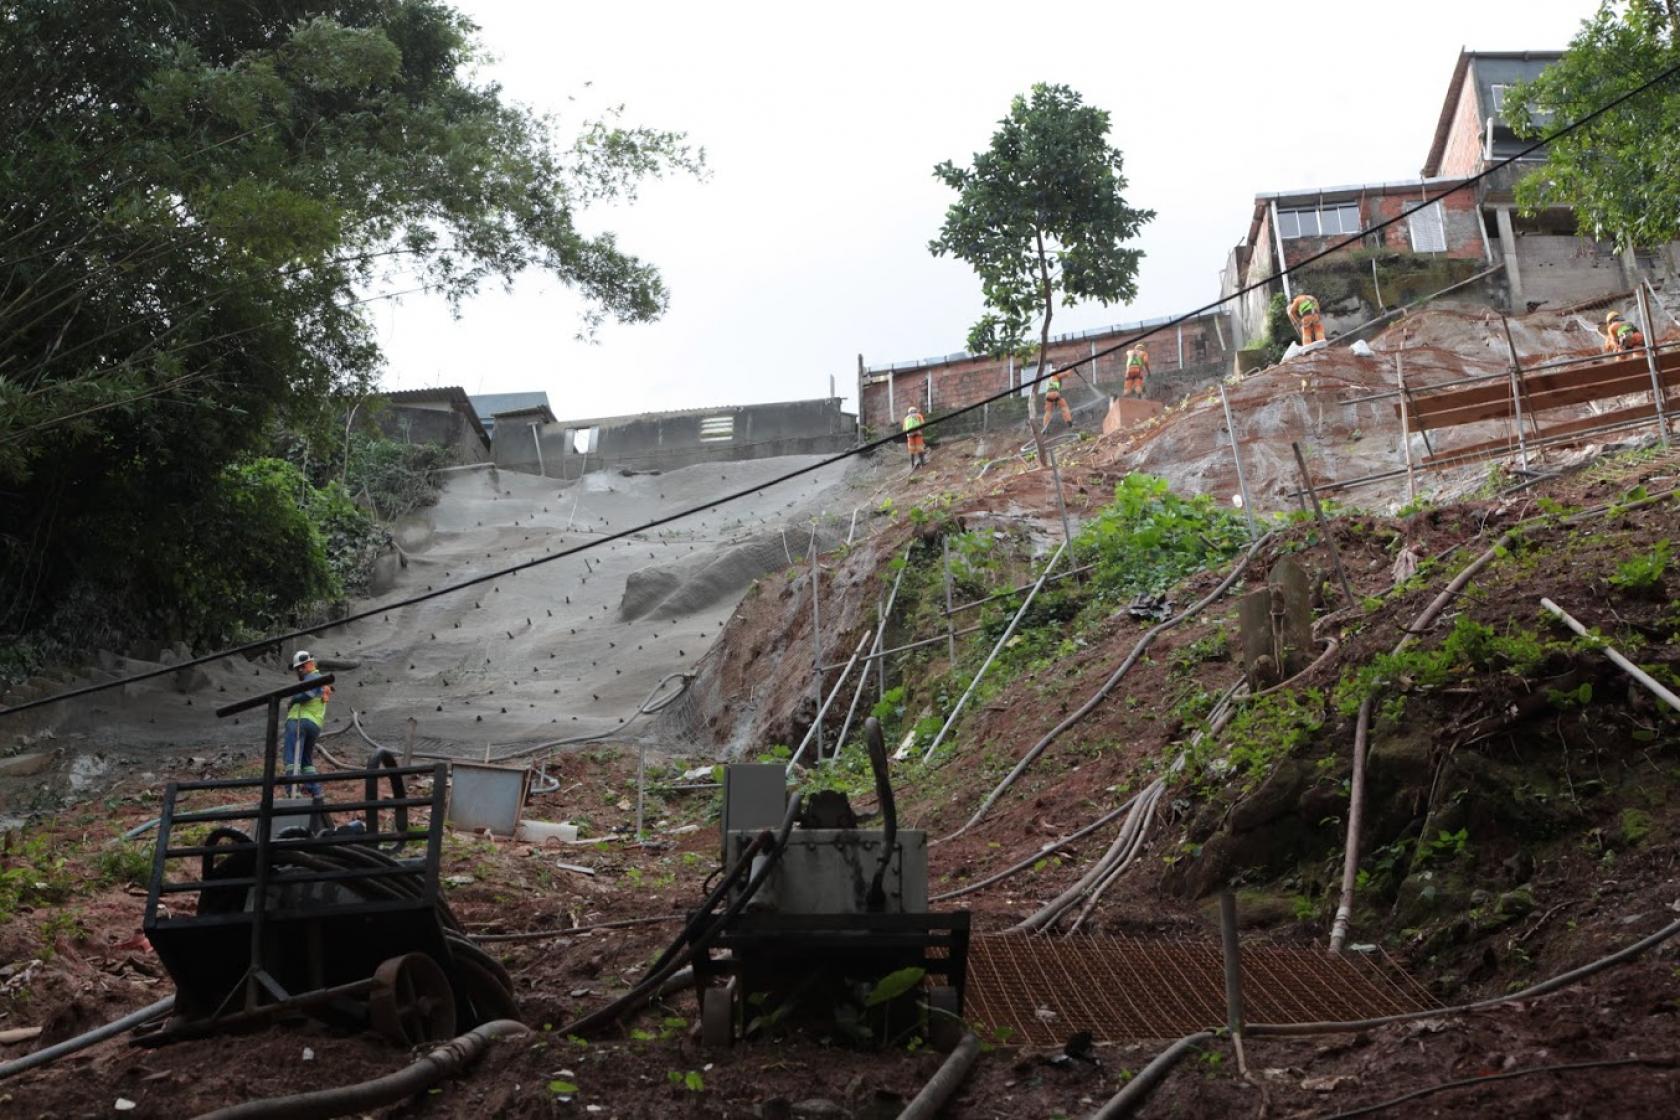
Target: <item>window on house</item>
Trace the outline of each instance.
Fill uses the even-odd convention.
[[[571,429],[569,433],[571,447],[574,453],[583,454],[593,453],[597,448],[599,432],[599,427]]]
[[[734,415],[725,415],[703,418],[700,423],[700,442],[720,442],[734,440]]]
[[[1421,253],[1446,252],[1447,243],[1443,210],[1439,201],[1411,213],[1408,219],[1413,252]]]
[[[1493,84],[1491,88],[1491,110],[1493,115],[1503,117],[1505,99],[1510,86],[1505,84]]]
[[[1280,235],[1285,239],[1308,237],[1352,235],[1360,232],[1359,206],[1355,201],[1312,208],[1280,209],[1278,213]]]

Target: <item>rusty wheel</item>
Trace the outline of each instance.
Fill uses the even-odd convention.
[[[375,972],[369,998],[370,1018],[375,1030],[394,1043],[410,1047],[453,1037],[457,1029],[454,997],[447,976],[435,961],[425,953],[416,952],[386,960]]]

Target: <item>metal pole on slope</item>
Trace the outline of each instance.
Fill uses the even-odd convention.
[[[1239,490],[1251,540],[1257,539],[1258,533],[1247,486],[1232,412],[1224,385],[1222,381],[1218,386],[1227,426],[1227,430],[1230,436]]]
[[[1053,474],[1058,510],[1064,533],[1064,543],[1071,543],[1071,530],[1070,521],[1067,513],[1059,468],[1053,447],[1046,446],[1044,450]]]
[[[1524,420],[1524,411],[1522,405],[1522,370],[1509,325],[1508,318],[1502,315],[1501,319],[1508,346],[1510,359],[1509,377],[1520,463],[1523,470],[1528,470],[1529,464],[1526,442],[1523,432]]]
[[[956,658],[954,627],[951,610],[953,604],[952,583],[949,552],[949,534],[941,534],[942,548],[943,586],[944,593],[947,630],[948,661],[954,666]]]
[[[952,710],[946,721],[925,753],[923,759],[924,763],[928,761],[956,721],[967,702],[1004,646],[1012,636],[1047,578],[1068,547],[1068,542],[1064,540],[1047,563],[1037,583],[1026,597],[1004,633],[998,640],[975,676]]]
[[[908,566],[908,560],[912,546],[907,547],[904,554],[904,562],[895,575],[891,590],[884,603],[878,598],[878,623],[870,650],[870,658],[877,658],[877,665],[884,665],[885,658],[881,657],[884,635],[903,575]],[[870,665],[866,662],[860,672],[853,697],[839,735],[837,753],[844,746],[858,706],[870,676]],[[884,683],[884,668],[880,679]]]
[[[819,761],[824,757],[824,746],[821,722],[823,711],[823,676],[822,671],[819,593],[820,571],[817,543],[817,521],[813,518],[811,541],[809,546],[811,567],[812,609],[812,664],[814,695],[818,710],[815,726],[816,746],[816,756]]]
[[[1240,950],[1237,932],[1235,895],[1230,891],[1223,891],[1219,897],[1219,903],[1227,1011],[1227,1028],[1231,1034],[1238,1061],[1239,1072],[1246,1076],[1247,1070],[1242,1043],[1244,1015],[1240,967]]]
[[[1401,440],[1407,480],[1408,504],[1416,504],[1416,491],[1414,471],[1410,443],[1409,418],[1409,402],[1404,378],[1403,355],[1396,353],[1396,371],[1397,383],[1400,391],[1399,406],[1401,425]]]
[[[1645,341],[1644,352],[1652,383],[1653,402],[1662,446],[1666,449],[1669,445],[1669,435],[1666,415],[1665,388],[1654,352],[1655,338],[1654,327],[1644,286],[1642,285],[1635,288],[1639,318]]]
[[[1302,452],[1297,441],[1291,443],[1298,466],[1302,483],[1332,558],[1333,565],[1349,606],[1358,602],[1354,595],[1342,564],[1338,548],[1324,515]]]

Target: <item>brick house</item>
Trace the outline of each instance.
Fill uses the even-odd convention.
[[[1537,152],[1484,179],[1476,188],[1480,215],[1503,270],[1504,306],[1519,311],[1566,305],[1627,292],[1644,276],[1673,275],[1673,246],[1617,254],[1610,243],[1579,235],[1574,213],[1567,208],[1549,209],[1527,217],[1515,211],[1514,184],[1537,166],[1544,153]],[[1518,154],[1532,142],[1519,140],[1502,117],[1504,94],[1514,84],[1532,80],[1563,55],[1559,52],[1463,52],[1457,60],[1423,169],[1423,175],[1462,179],[1483,172],[1492,163]]]
[[[1562,57],[1560,52],[1462,52],[1455,65],[1419,179],[1257,194],[1247,237],[1231,253],[1221,277],[1222,297],[1260,283],[1237,301],[1232,311],[1239,345],[1262,338],[1271,299],[1307,290],[1322,300],[1331,334],[1345,333],[1423,297],[1446,293],[1441,299],[1521,311],[1563,306],[1629,292],[1640,276],[1669,273],[1668,249],[1617,255],[1610,244],[1579,236],[1572,210],[1550,210],[1525,218],[1515,211],[1514,185],[1544,158],[1539,152],[1460,189],[1395,226],[1369,234],[1328,257],[1302,264],[1327,248],[1456,185],[1527,148],[1501,116],[1505,93]],[[1269,281],[1281,267],[1299,266],[1298,274]]]
[[[1012,390],[1015,396],[939,426],[940,434],[993,429],[1018,422],[1026,415],[1025,384],[1036,376],[1036,365],[1021,366],[1012,358],[1001,359],[958,353],[869,367],[860,354],[858,364],[859,419],[865,429],[878,433],[896,428],[912,401],[930,415],[942,414]],[[1196,383],[1229,369],[1233,342],[1229,319],[1223,312],[1209,312],[1148,339],[1152,373],[1145,395],[1161,401],[1179,395]],[[1048,354],[1051,369],[1079,362],[1079,375],[1063,376],[1064,390],[1075,408],[1099,424],[1109,394],[1118,394],[1124,382],[1124,351],[1093,357],[1149,328],[1171,322],[1168,317],[1052,336]]]

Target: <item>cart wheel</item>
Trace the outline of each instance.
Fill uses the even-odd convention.
[[[960,1015],[960,1005],[956,988],[951,986],[935,986],[929,991],[927,1040],[930,1046],[942,1052],[950,1052],[959,1044],[967,1028]]]
[[[452,1038],[456,1031],[455,1003],[448,979],[440,966],[428,954],[417,952],[386,960],[376,970],[369,996],[369,1008],[372,1025],[377,1032],[398,1045],[411,1046]]]
[[[512,993],[492,969],[473,956],[457,953],[454,963],[455,989],[459,1007],[470,1008],[469,1014],[474,1025],[500,1019],[522,1020],[518,1005]]]
[[[704,1047],[715,1049],[724,1049],[732,1046],[734,1034],[734,985],[708,988],[701,993],[701,1040]]]

